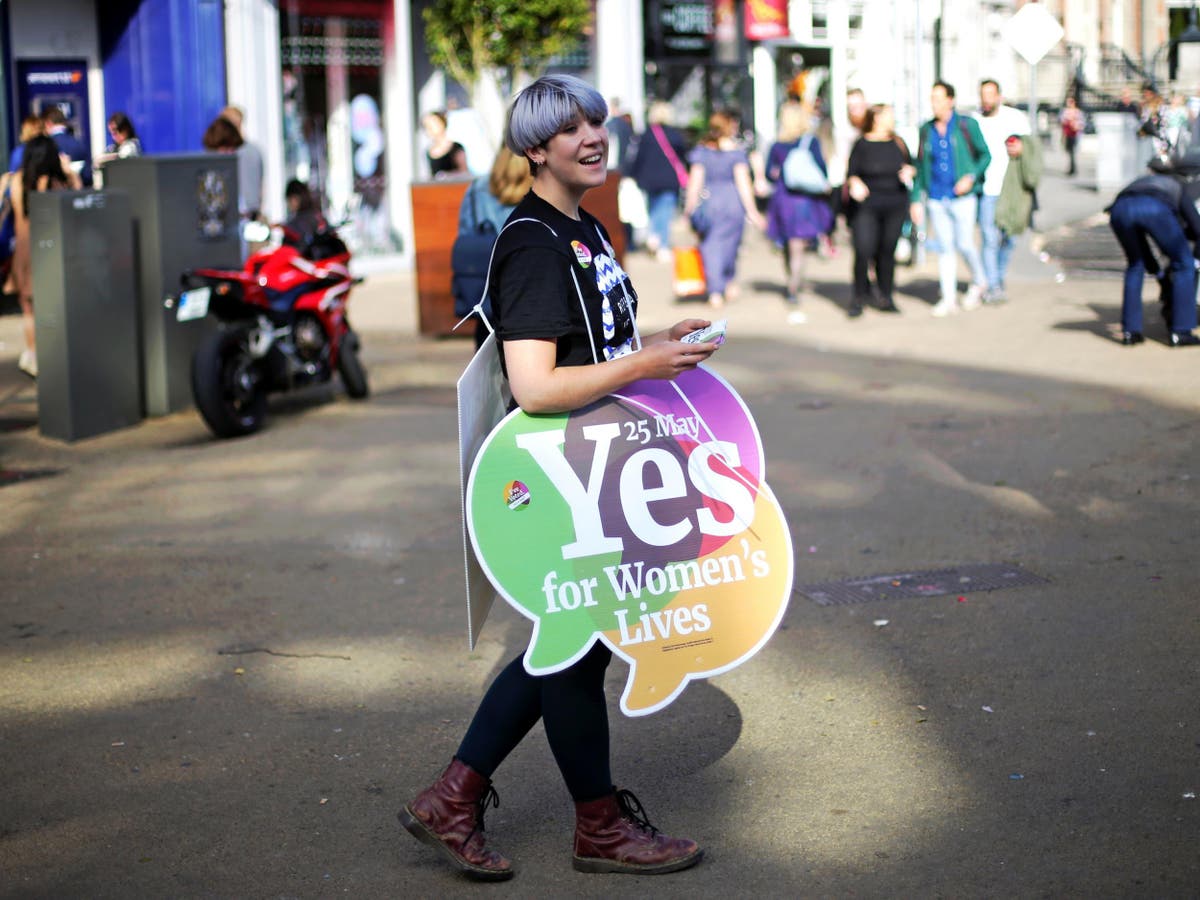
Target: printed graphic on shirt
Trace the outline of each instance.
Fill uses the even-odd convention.
[[[598,288],[602,295],[602,323],[605,360],[611,360],[626,355],[635,349],[633,336],[634,326],[634,313],[633,302],[636,297],[627,275],[609,252],[597,254],[594,260]],[[611,250],[606,241],[605,251]]]
[[[592,254],[588,247],[580,241],[576,240],[571,242],[572,247],[579,263],[585,269],[589,266],[592,260]]]

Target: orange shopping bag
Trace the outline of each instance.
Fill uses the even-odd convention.
[[[681,298],[706,294],[707,289],[702,258],[699,248],[694,246],[676,247],[674,249],[674,266],[673,289],[676,296]]]

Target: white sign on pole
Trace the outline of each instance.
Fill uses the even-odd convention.
[[[1027,3],[1007,22],[1002,31],[1003,37],[1017,53],[1031,65],[1036,65],[1063,37],[1064,31],[1057,19],[1040,3]]]

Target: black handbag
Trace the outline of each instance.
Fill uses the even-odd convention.
[[[482,298],[485,314],[490,316],[490,300],[482,296],[486,284],[492,249],[497,236],[496,230],[490,221],[479,220],[475,203],[474,187],[470,193],[472,208],[472,218],[477,222],[474,230],[458,234],[452,247],[451,256],[452,279],[451,286],[454,299],[454,310],[457,317],[466,317]]]

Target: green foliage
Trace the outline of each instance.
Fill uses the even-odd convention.
[[[537,74],[556,56],[575,49],[591,30],[592,18],[590,0],[436,0],[423,10],[427,48],[433,64],[446,70],[454,79],[465,87],[473,86],[484,71],[497,70],[511,78],[518,73]]]

